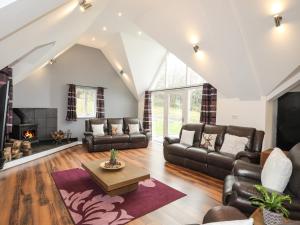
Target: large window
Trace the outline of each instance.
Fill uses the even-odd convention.
[[[76,107],[77,117],[80,118],[87,118],[96,117],[96,97],[97,91],[95,88],[83,87],[77,86],[76,89],[76,97],[77,103]]]
[[[168,52],[157,73],[156,78],[151,88],[154,92],[152,92],[152,112],[153,140],[162,141],[164,136],[178,136],[182,124],[187,123],[199,123],[200,119],[202,96],[202,88],[201,84],[205,83],[204,79],[175,56]]]

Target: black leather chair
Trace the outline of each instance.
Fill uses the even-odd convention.
[[[225,178],[223,196],[223,204],[235,207],[239,209],[247,215],[251,215],[256,208],[250,204],[249,198],[254,195],[259,195],[256,190],[254,186],[256,184],[261,184],[261,175],[262,167],[258,165],[252,164],[246,162],[240,161],[236,161],[233,170],[232,175],[229,175]],[[283,194],[288,194],[293,198],[292,204],[285,204],[290,213],[290,218],[293,219],[300,220],[300,143],[295,146],[289,151],[288,156],[292,162],[293,168],[292,175],[286,188]]]

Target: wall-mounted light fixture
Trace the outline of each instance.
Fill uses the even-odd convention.
[[[204,57],[204,52],[200,49],[199,45],[195,44],[194,46],[193,44],[193,49],[198,59],[203,59]]]
[[[54,59],[50,59],[49,62],[50,65],[54,64],[55,62],[56,64],[56,60]]]
[[[80,9],[83,11],[84,11],[90,8],[91,6],[92,8],[92,4],[87,2],[86,0],[80,0],[79,5],[80,5]]]
[[[283,17],[279,15],[275,15],[274,18],[276,28],[277,26],[278,28],[281,24]]]

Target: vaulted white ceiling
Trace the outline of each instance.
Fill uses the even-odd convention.
[[[15,83],[25,78],[30,72],[75,43],[91,46],[102,50],[107,58],[118,73],[122,70],[127,74],[121,76],[127,86],[137,98],[148,88],[166,51],[170,51],[217,88],[224,95],[228,97],[237,97],[243,99],[258,99],[269,94],[284,81],[294,78],[292,73],[300,64],[300,5],[300,0],[188,0],[93,0],[93,7],[85,12],[80,12],[77,0],[18,0],[0,10],[0,19],[7,21],[4,28],[0,30],[0,51],[6,54],[1,54],[0,67],[4,67],[13,63],[15,70]],[[283,25],[277,29],[274,25],[274,4],[283,17]],[[204,57],[200,59],[195,56],[192,46],[196,42],[204,53]],[[122,16],[118,16],[118,12],[122,12]],[[34,55],[28,54],[35,51]],[[107,28],[104,32],[103,26]]]

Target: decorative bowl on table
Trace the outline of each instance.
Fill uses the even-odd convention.
[[[103,161],[105,162],[101,162],[100,165],[101,168],[107,170],[117,170],[121,169],[125,167],[125,162],[123,161],[117,161],[117,162],[113,164],[109,161]]]

